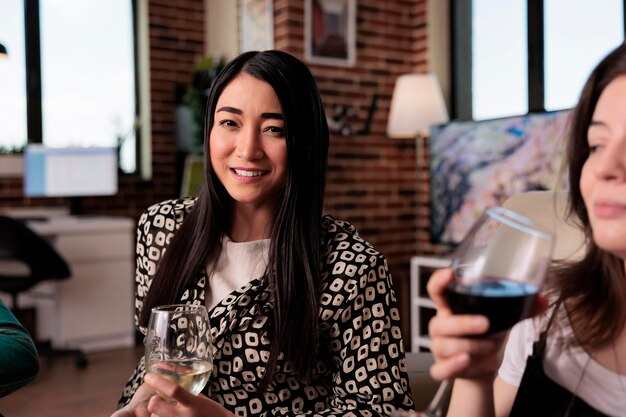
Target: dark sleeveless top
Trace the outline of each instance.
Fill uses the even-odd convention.
[[[550,328],[559,306],[557,305],[548,322],[546,329],[541,332],[538,339],[533,344],[533,352],[527,359],[526,365],[511,412],[508,417],[606,417],[606,415],[596,410],[580,398],[548,377],[543,368],[543,356],[545,351],[548,329]]]

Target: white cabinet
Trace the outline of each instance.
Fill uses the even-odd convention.
[[[444,258],[416,256],[411,258],[410,267],[410,282],[411,318],[410,322],[411,332],[411,352],[418,352],[430,349],[430,340],[428,336],[428,323],[435,314],[435,306],[428,296],[426,288],[428,280],[433,272],[437,269],[449,266],[450,261]]]
[[[54,346],[80,348],[87,352],[135,346],[133,316],[134,290],[134,221],[126,218],[94,217],[52,217],[48,220],[29,222],[30,227],[50,242],[68,263],[72,274],[70,278],[60,281],[49,281],[39,285],[20,297],[19,302],[22,307],[35,306],[37,311],[37,333],[40,340],[51,340]]]

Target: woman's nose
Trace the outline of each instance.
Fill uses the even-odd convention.
[[[254,160],[262,158],[264,154],[259,136],[257,131],[253,129],[243,129],[238,139],[236,152],[238,157],[248,160]]]
[[[601,178],[607,180],[611,180],[626,181],[626,137],[618,141],[615,141],[607,145],[606,149],[603,150],[601,154],[600,159],[596,165],[596,175]]]

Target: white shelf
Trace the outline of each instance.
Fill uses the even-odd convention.
[[[432,270],[447,267],[450,263],[449,259],[438,257],[415,256],[411,258],[410,267],[410,280],[411,320],[410,324],[411,332],[411,352],[418,352],[422,349],[430,349],[431,343],[428,334],[427,323],[422,323],[426,318],[422,317],[426,309],[426,314],[434,314],[436,309],[435,305],[429,297],[425,290],[426,284]],[[428,275],[424,274],[425,267],[429,269]]]
[[[430,349],[431,345],[431,340],[429,337],[425,336],[419,336],[412,340],[412,344],[420,347]]]
[[[422,297],[418,297],[417,299],[416,297],[414,304],[417,306],[421,306],[433,309],[436,309],[436,305],[434,303],[430,298]]]

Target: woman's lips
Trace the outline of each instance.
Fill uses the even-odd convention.
[[[598,201],[594,203],[593,208],[595,216],[599,218],[611,218],[620,217],[626,215],[626,205],[620,203],[609,201]]]
[[[233,171],[238,175],[248,177],[255,177],[263,175],[268,172],[267,171],[259,170],[243,169],[237,168],[233,168]]]
[[[262,178],[270,171],[254,169],[235,168],[231,168],[231,171],[237,180],[243,183],[255,183],[262,180]]]

